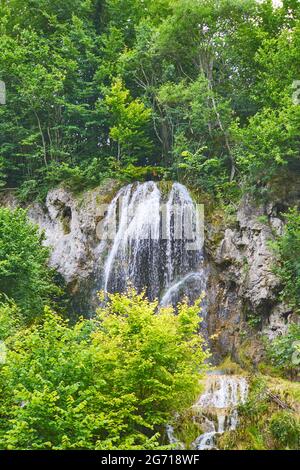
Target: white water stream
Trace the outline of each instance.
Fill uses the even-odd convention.
[[[216,373],[214,374],[209,374],[206,381],[206,389],[197,402],[192,407],[194,419],[200,426],[204,432],[197,437],[195,441],[191,444],[192,449],[203,450],[211,450],[216,448],[216,438],[226,431],[236,430],[238,423],[238,405],[246,401],[248,393],[248,385],[246,380],[243,376],[229,375]],[[176,432],[172,426],[167,426],[167,434],[169,442],[174,445],[179,449],[185,448],[185,444],[179,441],[176,437]]]
[[[203,260],[202,250],[203,244],[203,222],[200,214],[187,189],[179,183],[174,183],[167,194],[163,193],[155,182],[151,181],[144,183],[132,184],[122,188],[112,201],[108,208],[107,213],[102,225],[103,237],[97,249],[102,269],[100,275],[100,287],[107,292],[122,292],[131,284],[139,291],[145,288],[147,295],[150,299],[158,298],[163,300],[163,305],[175,304],[186,295],[193,301],[200,295],[205,288],[205,276],[202,268]]]
[[[159,185],[152,181],[144,183],[138,183],[125,186],[117,194],[110,204],[102,225],[102,238],[97,249],[99,257],[99,284],[96,290],[103,289],[107,292],[124,292],[128,286],[133,286],[139,291],[145,289],[149,299],[159,299],[161,306],[175,305],[186,296],[191,302],[197,299],[206,289],[206,274],[203,264],[203,220],[186,187],[178,183],[174,183],[167,194],[162,192]],[[205,392],[193,407],[194,415],[198,422],[200,417],[202,432],[192,444],[192,448],[201,450],[214,448],[216,444],[216,437],[225,431],[235,429],[238,421],[237,406],[246,400],[248,388],[245,378],[231,375],[213,374],[207,377]],[[179,448],[184,448],[184,444],[179,442],[172,426],[167,426],[168,441]],[[201,315],[205,318],[205,301],[202,305],[204,311]]]

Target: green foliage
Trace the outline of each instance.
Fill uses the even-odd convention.
[[[237,128],[235,132],[235,139],[241,143],[235,150],[237,162],[241,170],[248,180],[253,182],[255,177],[260,178],[256,183],[264,184],[271,180],[273,176],[284,169],[286,165],[294,160],[297,162],[298,156],[299,114],[299,106],[292,105],[292,101],[290,97],[291,104],[286,106],[281,110],[273,110],[269,108],[265,108],[250,119],[247,128]]]
[[[296,376],[299,371],[300,365],[300,326],[296,324],[291,324],[286,334],[278,337],[271,342],[268,346],[268,355],[271,362],[275,367],[287,374],[293,375],[294,373]]]
[[[293,82],[298,78],[299,64],[300,10],[298,1],[284,1],[281,8],[274,8],[269,0],[258,2],[254,0],[147,0],[104,0],[100,2],[82,0],[59,2],[15,0],[1,3],[0,10],[0,78],[6,82],[7,104],[0,107],[0,186],[18,187],[21,199],[41,197],[52,187],[62,182],[78,190],[98,184],[111,173],[119,159],[123,168],[128,165],[164,167],[171,178],[183,180],[229,202],[239,197],[241,183],[261,193],[274,177],[287,170],[299,171],[298,146],[300,108],[293,100]]]
[[[174,429],[174,433],[179,442],[183,443],[186,449],[191,449],[192,445],[195,441],[203,432],[203,430],[197,420],[194,415],[193,408],[189,408],[186,412],[177,417],[173,424]]]
[[[5,167],[8,181],[11,186],[17,186],[25,180],[39,178],[40,170],[47,170],[49,163],[78,163],[84,149],[86,158],[97,156],[99,143],[98,136],[102,125],[101,118],[95,110],[95,104],[100,94],[93,83],[93,75],[100,60],[96,56],[99,45],[92,19],[95,12],[95,4],[86,1],[66,2],[63,6],[46,0],[42,2],[31,2],[30,8],[26,7],[25,2],[19,1],[1,3],[1,46],[0,75],[7,85],[8,94],[7,105],[0,107],[1,153],[6,163]]]
[[[296,207],[291,209],[285,214],[286,222],[283,234],[271,245],[273,248],[277,256],[278,262],[274,269],[275,273],[282,279],[283,289],[281,293],[283,299],[298,313],[300,312],[300,215],[299,211]]]
[[[207,354],[203,349],[203,339],[198,335],[199,315],[199,301],[192,307],[184,303],[178,306],[178,315],[171,307],[157,311],[157,302],[151,303],[133,290],[126,295],[110,295],[108,302],[98,310],[96,317],[90,320],[80,320],[73,327],[46,308],[43,320],[27,329],[21,329],[6,340],[8,351],[6,364],[0,366],[1,395],[0,400],[0,449],[150,449],[158,446],[161,439],[160,434],[174,413],[189,407],[199,390],[199,380]]]
[[[53,274],[47,266],[49,255],[49,249],[42,246],[42,237],[38,232],[38,228],[28,221],[26,211],[21,209],[11,210],[4,208],[0,208],[0,294],[5,294],[16,302],[22,311],[23,315],[29,320],[39,315],[43,308],[44,304],[52,299],[54,305],[54,299],[59,297],[61,293],[60,289],[56,286],[53,280]]]
[[[22,317],[21,313],[19,309],[13,301],[9,300],[6,296],[2,294],[1,296],[0,311],[0,341],[3,341],[14,334],[15,334],[22,324]]]
[[[142,152],[142,154],[150,150],[150,143],[145,134],[144,128],[149,121],[151,114],[151,110],[146,108],[144,104],[138,99],[132,100],[130,93],[124,86],[121,79],[116,79],[112,85],[111,89],[105,97],[104,103],[107,107],[108,113],[110,117],[110,122],[109,137],[117,143],[117,160],[127,163],[134,163]]]
[[[269,427],[270,431],[273,436],[283,447],[293,449],[298,449],[300,444],[300,421],[295,418],[292,413],[285,411],[281,411],[274,414],[273,415],[270,421]]]
[[[255,329],[262,325],[261,324],[262,320],[260,315],[258,315],[255,313],[248,313],[247,316],[247,323],[250,327],[254,329]]]
[[[146,166],[137,166],[130,163],[124,167],[118,164],[113,166],[113,173],[119,180],[130,181],[143,181],[151,179],[154,180],[159,179],[164,177],[167,173],[166,169],[162,167]]]

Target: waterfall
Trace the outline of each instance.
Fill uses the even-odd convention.
[[[188,291],[191,299],[192,294],[200,290],[204,291],[206,286],[205,285],[205,273],[202,268],[199,272],[195,272],[189,273],[173,284],[169,287],[163,295],[160,302],[160,306],[165,306],[171,304],[175,305],[179,298],[184,296]],[[197,297],[194,294],[193,297]]]
[[[145,289],[149,300],[158,299],[160,306],[175,305],[186,296],[193,303],[206,289],[206,274],[203,262],[203,220],[186,187],[174,182],[167,192],[162,190],[156,182],[150,182],[130,184],[120,189],[110,204],[101,224],[100,242],[96,250],[99,266],[97,290],[102,289],[107,292],[124,292],[128,286],[133,286],[139,291]],[[216,436],[227,430],[235,429],[238,422],[237,406],[246,400],[248,388],[246,380],[242,377],[219,374],[210,374],[206,382],[206,390],[193,407],[194,421],[200,424],[202,432],[193,443],[192,447],[199,450],[210,449],[216,447]],[[166,431],[169,442],[181,450],[185,445],[177,439],[175,428],[168,424]],[[202,312],[204,319],[203,327],[205,328],[205,299],[202,304]]]
[[[241,376],[232,375],[228,375],[220,373],[208,374],[205,391],[200,397],[198,401],[193,405],[192,409],[193,421],[198,425],[202,432],[194,441],[191,445],[191,449],[202,450],[209,450],[216,449],[216,437],[227,431],[231,431],[236,429],[238,425],[238,413],[237,408],[239,404],[245,403],[248,395],[248,384],[245,378]],[[176,437],[176,428],[168,424],[166,432],[169,443],[179,449],[186,449],[185,444]]]
[[[163,300],[163,305],[171,304],[175,305],[184,296],[188,294],[191,301],[195,300],[205,288],[202,251],[203,241],[201,216],[186,187],[178,183],[173,183],[166,195],[154,181],[132,184],[124,187],[119,191],[110,204],[101,226],[101,240],[97,249],[99,259],[100,271],[98,277],[101,283],[97,287],[109,292],[123,292],[130,285],[135,287],[139,291],[146,289],[147,296],[152,300],[156,298]]]
[[[216,444],[215,440],[217,436],[229,430],[235,430],[238,424],[238,413],[237,408],[240,403],[245,403],[248,393],[248,385],[246,379],[242,376],[211,374],[208,379],[206,385],[206,389],[204,393],[193,407],[196,413],[198,412],[202,413],[204,433],[199,436],[193,443],[193,448],[200,450],[209,450],[215,448]]]
[[[166,427],[166,432],[168,440],[170,444],[178,449],[184,449],[184,445],[177,439],[173,426],[172,426],[168,424]]]

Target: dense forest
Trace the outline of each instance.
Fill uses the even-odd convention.
[[[0,105],[0,196],[11,192],[19,203],[15,209],[0,206],[0,449],[152,449],[173,447],[166,440],[165,428],[177,412],[184,416],[204,385],[198,382],[210,365],[205,335],[199,332],[201,299],[192,304],[182,300],[177,307],[158,308],[158,302],[132,288],[126,293],[111,293],[107,301],[99,293],[99,307],[93,317],[70,315],[70,296],[62,276],[48,264],[51,250],[44,245],[44,236],[27,218],[27,206],[35,202],[43,204],[52,188],[63,187],[77,196],[110,180],[118,181],[119,186],[138,181],[178,181],[209,202],[210,211],[221,211],[231,218],[244,197],[251,197],[256,204],[266,204],[292,186],[300,188],[300,0],[282,0],[279,5],[267,0],[0,0],[0,79],[6,85],[6,105]],[[299,381],[300,328],[297,319],[300,312],[300,221],[299,200],[282,206],[283,231],[275,234],[269,246],[274,258],[273,271],[280,281],[277,298],[288,305],[294,318],[286,333],[270,341],[263,337],[265,352],[264,375],[253,378],[248,400],[240,409],[241,422],[240,433],[224,433],[218,446],[225,449],[296,449],[300,448]],[[291,395],[294,409],[269,402],[266,377],[283,387],[284,404]],[[257,329],[257,318],[249,316],[249,328]],[[183,424],[180,432],[193,433],[192,425]]]
[[[278,174],[299,171],[299,113],[297,85],[299,78],[299,1],[285,0],[282,8],[273,9],[271,0],[260,3],[253,1],[145,1],[131,0],[52,2],[16,1],[1,1],[1,78],[7,85],[7,106],[1,106],[1,184],[18,189],[22,197],[34,196],[63,181],[77,188],[98,183],[109,174],[135,178],[148,172],[171,178],[185,178],[218,196],[234,197],[242,182],[263,192]]]

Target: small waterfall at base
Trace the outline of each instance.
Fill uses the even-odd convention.
[[[245,403],[248,393],[248,384],[245,378],[241,376],[221,374],[222,373],[208,374],[207,378],[205,391],[200,397],[198,401],[193,405],[192,409],[193,419],[204,432],[198,436],[196,440],[192,443],[191,448],[199,450],[209,450],[216,449],[216,437],[227,431],[235,430],[238,425],[238,413],[237,408],[239,404]],[[168,426],[167,431],[167,435],[170,443],[181,449],[186,447],[176,437],[176,432],[172,426]]]
[[[174,305],[186,295],[192,302],[200,296],[205,287],[205,274],[202,268],[203,262],[203,241],[201,216],[186,187],[178,183],[173,183],[167,194],[160,190],[159,185],[152,181],[142,183],[130,184],[121,189],[110,204],[102,224],[102,239],[96,251],[99,258],[100,271],[97,276],[99,280],[97,290],[102,289],[107,292],[124,292],[128,286],[133,286],[139,291],[146,288],[146,294],[150,300],[157,298],[163,300],[163,306],[170,304]]]
[[[215,439],[217,435],[229,430],[235,430],[238,423],[238,413],[237,409],[238,405],[246,402],[248,391],[248,385],[246,379],[240,376],[215,374],[211,374],[207,381],[205,392],[194,406],[195,411],[200,410],[205,418],[205,424],[208,428],[206,432],[200,435],[193,444],[194,448],[200,450],[209,450],[214,448],[216,444]]]

